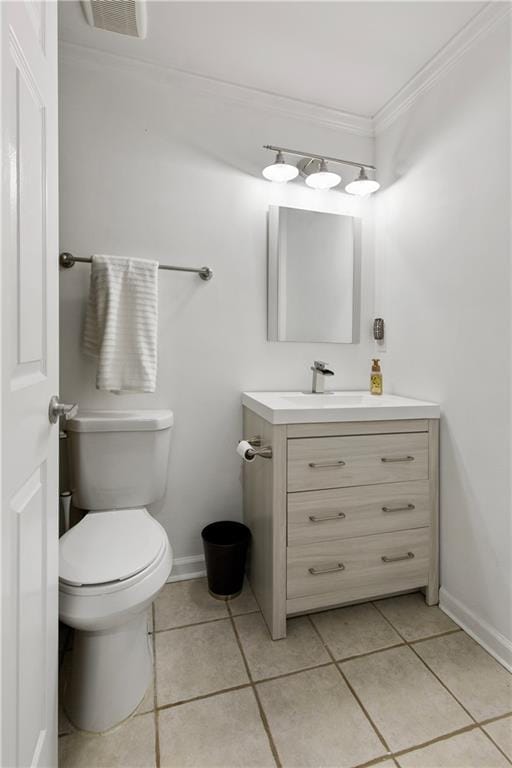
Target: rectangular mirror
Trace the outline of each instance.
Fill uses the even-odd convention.
[[[360,299],[360,221],[350,216],[284,207],[271,206],[269,210],[268,295],[268,340],[275,341],[350,343],[358,342],[359,330],[358,323]]]

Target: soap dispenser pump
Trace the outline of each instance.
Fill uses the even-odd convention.
[[[372,364],[370,380],[370,393],[373,395],[382,395],[383,391],[383,378],[380,366],[380,359],[372,359]]]

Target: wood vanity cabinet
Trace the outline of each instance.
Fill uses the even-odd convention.
[[[367,600],[381,596],[424,588],[427,605],[438,603],[438,419],[413,419],[333,423],[274,425],[244,406],[244,438],[250,440],[259,437],[263,444],[272,446],[272,460],[258,458],[244,465],[244,517],[253,534],[249,563],[249,579],[273,638],[286,637],[286,616]]]

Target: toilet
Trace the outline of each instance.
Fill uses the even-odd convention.
[[[59,615],[62,622],[75,629],[72,653],[71,674],[64,692],[64,709],[71,722],[80,729],[97,732],[108,730],[133,713],[143,698],[152,678],[152,650],[148,627],[148,609],[167,580],[172,568],[172,550],[165,530],[147,511],[146,506],[161,499],[165,493],[173,416],[172,411],[82,411],[67,422],[71,481],[74,507],[85,511],[83,518],[60,538]]]

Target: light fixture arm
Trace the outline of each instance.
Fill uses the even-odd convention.
[[[367,169],[374,171],[376,170],[376,166],[365,163],[358,162],[322,155],[315,153],[304,152],[272,145],[263,145],[263,148],[275,152],[279,152],[304,158],[308,158],[318,160],[322,160],[355,167]]]

